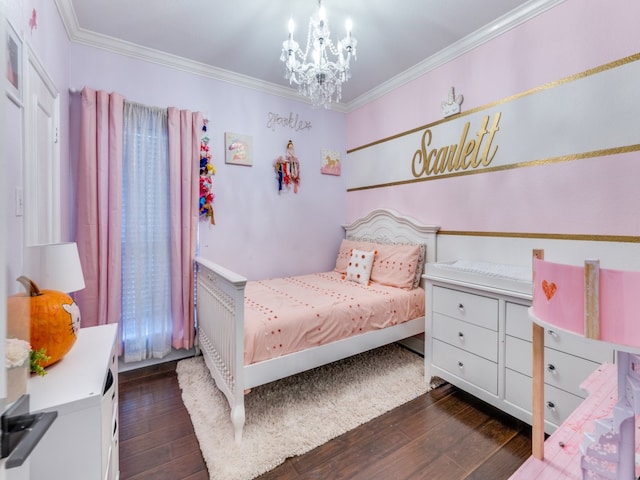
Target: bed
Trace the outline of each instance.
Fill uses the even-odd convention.
[[[245,419],[244,396],[252,388],[388,344],[412,338],[425,332],[424,295],[421,274],[425,263],[435,261],[437,227],[421,224],[392,210],[378,209],[348,225],[343,225],[345,232],[337,257],[335,270],[308,275],[250,282],[245,278],[204,258],[196,257],[196,307],[197,345],[216,384],[229,402],[235,440],[241,442]],[[395,264],[396,257],[383,257],[391,251],[394,256],[399,249],[411,249],[415,247],[420,249],[419,263],[409,285],[406,274],[401,288],[395,288],[395,282],[383,282],[381,264],[373,264],[371,279],[381,281],[362,282],[353,278],[354,273],[350,255],[372,251],[381,258],[387,258],[387,264]],[[295,308],[287,313],[274,313],[267,297],[273,297],[275,303],[293,303]],[[298,321],[293,333],[284,333],[287,317],[308,315],[305,320]],[[348,311],[348,320],[334,307],[346,298],[347,309],[359,308],[356,312]],[[298,301],[284,288],[313,293]],[[324,317],[335,317],[337,323],[330,324]],[[365,300],[355,296],[358,292],[365,293]],[[299,332],[299,325],[305,325],[305,332]],[[368,305],[377,300],[382,306]],[[369,315],[373,322],[361,320]],[[321,301],[326,297],[332,301]]]

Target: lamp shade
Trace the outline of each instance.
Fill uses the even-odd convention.
[[[30,324],[30,344],[33,351],[44,353],[44,358],[38,361],[41,372],[46,367],[60,360],[71,349],[77,338],[81,321],[79,307],[69,294],[85,288],[84,280],[76,243],[58,243],[32,246],[26,248],[22,275],[16,279],[25,287],[26,293],[10,296],[7,303],[9,324]]]
[[[84,289],[85,284],[76,243],[72,242],[63,243],[46,244],[27,247],[24,262],[23,274],[32,279],[40,288],[69,293]]]

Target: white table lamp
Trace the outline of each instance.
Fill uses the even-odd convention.
[[[28,319],[22,317],[21,322],[30,324],[30,341],[32,350],[36,351],[43,350],[48,359],[39,362],[42,368],[57,362],[69,351],[75,342],[80,328],[80,310],[74,299],[69,294],[85,288],[85,284],[76,243],[56,243],[27,247],[25,253],[23,275],[17,279],[25,288],[26,294],[16,296],[11,300],[16,304],[27,301]]]
[[[42,289],[54,290],[69,293],[85,289],[84,279],[76,243],[72,242],[64,243],[46,244],[27,247],[26,252],[23,271],[25,275],[35,282]]]

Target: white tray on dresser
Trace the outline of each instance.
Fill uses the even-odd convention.
[[[456,260],[452,261],[426,264],[425,276],[433,278],[437,277],[445,279],[450,282],[458,282],[462,284],[480,285],[484,288],[489,288],[522,294],[530,300],[532,291],[531,276],[531,266],[520,266],[469,260]]]

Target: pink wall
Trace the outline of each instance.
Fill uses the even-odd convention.
[[[451,86],[464,95],[463,111],[477,107],[639,52],[640,38],[637,32],[637,20],[640,16],[640,2],[625,0],[569,0],[499,37],[367,105],[347,115],[347,150],[442,119],[440,104]],[[634,179],[640,178],[640,153],[633,153],[423,182],[408,185],[350,192],[347,196],[347,214],[349,221],[376,207],[390,207],[427,222],[439,224],[443,230],[498,232],[559,233],[626,235],[640,235],[640,217],[636,214],[640,195]]]

